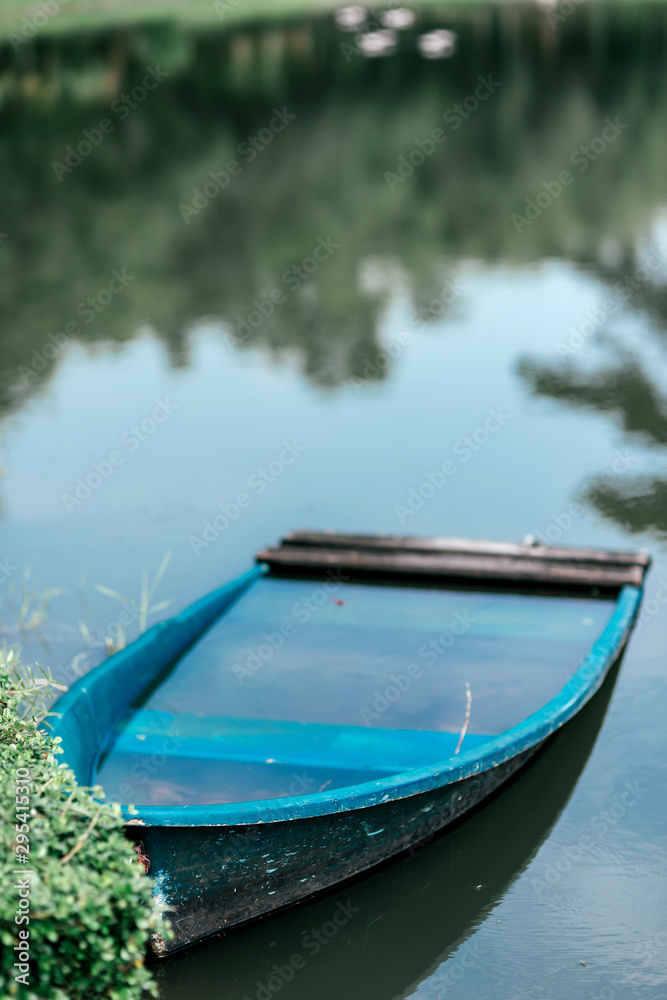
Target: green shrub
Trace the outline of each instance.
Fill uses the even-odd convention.
[[[36,680],[30,671],[20,671],[14,656],[0,657],[0,803],[2,810],[0,842],[2,885],[0,896],[0,996],[25,1000],[75,1000],[98,997],[127,1000],[156,995],[155,981],[144,965],[145,948],[151,932],[159,925],[164,936],[164,926],[152,900],[151,883],[126,836],[119,807],[94,800],[89,789],[79,787],[71,770],[57,761],[60,742],[38,728],[46,710],[44,696],[53,684],[50,678]],[[29,973],[17,982],[25,968],[15,947],[24,947],[28,931]],[[21,891],[27,902],[29,923],[21,921]],[[22,802],[26,782],[29,790],[29,806]],[[18,886],[27,881],[29,895]],[[101,788],[95,788],[96,799],[102,796]]]

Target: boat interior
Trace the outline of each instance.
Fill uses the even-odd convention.
[[[555,586],[548,582],[447,579],[385,572],[367,574],[336,568],[273,565],[259,556],[265,570],[186,653],[168,666],[119,718],[99,756],[94,779],[104,785],[107,797],[126,804],[172,806],[251,801],[301,796],[371,782],[477,750],[487,740],[512,728],[553,699],[577,670],[613,615],[618,585]]]

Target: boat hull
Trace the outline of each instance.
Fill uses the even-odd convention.
[[[208,937],[275,912],[349,880],[424,842],[483,802],[520,770],[551,736],[576,717],[599,690],[626,643],[639,608],[644,576],[650,560],[646,554],[522,547],[441,539],[407,541],[375,535],[369,539],[329,537],[322,551],[318,538],[294,538],[282,549],[262,555],[264,565],[212,593],[167,622],[160,623],[73,686],[58,703],[51,733],[62,740],[66,761],[82,785],[94,784],[101,755],[129,706],[168,675],[180,658],[259,580],[277,573],[308,570],[328,571],[339,556],[350,573],[380,573],[384,586],[417,575],[431,580],[462,576],[471,589],[486,589],[491,576],[499,588],[512,593],[530,577],[531,586],[575,588],[577,596],[615,595],[612,615],[576,671],[554,696],[514,725],[459,750],[459,745],[442,759],[394,773],[394,762],[385,774],[339,788],[324,782],[318,792],[266,798],[248,796],[230,801],[125,807],[128,835],[141,845],[158,901],[167,906],[175,935],[168,942],[157,935],[153,943],[157,954],[166,955]],[[389,561],[396,578],[386,577]],[[365,751],[357,759],[369,765]],[[298,759],[287,753],[285,763]],[[349,553],[352,542],[360,551]],[[384,750],[378,756],[387,765]]]
[[[443,787],[361,809],[288,821],[232,826],[131,826],[127,828],[150,862],[149,874],[157,880],[156,897],[169,906],[174,936],[169,942],[157,935],[152,944],[157,955],[164,956],[206,938],[287,907],[356,876],[424,842],[481,803],[525,765],[538,749],[538,745],[499,765]]]

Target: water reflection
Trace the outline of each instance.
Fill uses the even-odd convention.
[[[632,453],[633,443],[655,448],[660,459],[664,459],[667,442],[667,400],[664,393],[661,360],[667,340],[667,279],[665,272],[667,245],[652,249],[647,261],[646,250],[639,243],[631,255],[623,257],[614,265],[597,264],[592,270],[601,283],[600,303],[589,312],[578,328],[570,328],[557,346],[558,361],[528,357],[520,360],[516,369],[533,395],[557,401],[575,409],[592,411],[605,415],[617,423],[630,447],[624,469],[615,469],[615,475],[596,476],[582,489],[582,496],[604,516],[632,533],[652,532],[663,535],[667,532],[667,511],[664,500],[667,490],[667,476],[642,473]],[[632,318],[643,315],[653,335],[654,346],[647,337],[637,344],[628,333]],[[588,345],[598,346],[598,352],[581,350]],[[651,347],[658,347],[657,357]]]
[[[334,388],[363,375],[364,363],[378,354],[378,326],[398,289],[409,298],[415,315],[437,296],[465,258],[513,264],[552,256],[595,267],[604,282],[615,278],[598,267],[600,246],[611,241],[628,260],[666,193],[662,138],[667,102],[667,68],[662,55],[667,19],[663,9],[620,5],[607,10],[603,21],[584,8],[554,33],[541,10],[480,7],[466,13],[423,12],[390,59],[367,60],[343,48],[345,38],[331,17],[214,31],[156,25],[69,36],[42,37],[14,52],[6,44],[0,65],[1,138],[0,249],[0,307],[3,317],[0,406],[5,411],[47,381],[59,357],[48,338],[70,330],[72,338],[91,345],[101,339],[123,343],[148,327],[164,339],[174,365],[188,364],[188,334],[204,321],[231,335],[238,351],[262,346],[278,359],[288,353],[315,384]],[[541,217],[518,233],[509,218],[567,165],[570,150],[596,134],[607,116],[631,122],[631,128]],[[473,94],[480,75],[501,86],[431,153],[427,140],[446,114]],[[457,34],[456,57],[434,63],[419,57],[416,39],[443,26]],[[247,143],[266,131],[277,107],[297,117],[250,159]],[[122,268],[133,278],[103,311],[90,313],[84,303],[99,297]],[[310,274],[302,270],[320,238],[340,246]],[[665,296],[644,288],[632,304],[665,315]],[[236,158],[241,171],[213,195],[209,178]],[[418,139],[426,150],[423,164],[399,170]],[[369,285],[362,277],[369,260],[386,279]],[[148,70],[167,75],[152,91],[142,90]],[[623,381],[630,413],[641,385]],[[297,266],[304,279],[288,283],[284,275]],[[594,385],[589,405],[605,405]],[[186,220],[178,208],[200,205]],[[258,308],[262,315],[256,327],[247,320]],[[390,186],[387,172],[401,179]]]
[[[289,995],[294,998],[343,997],[383,1000],[411,994],[426,977],[433,995],[443,995],[465,974],[470,995],[477,995],[474,985],[477,948],[468,939],[535,854],[563,810],[591,752],[609,703],[618,672],[616,668],[588,707],[561,731],[526,771],[487,806],[443,836],[383,870],[285,914],[174,956],[158,967],[161,1000],[182,997],[217,1000],[221,995],[230,1000],[262,995],[260,987],[285,968],[284,986],[294,954],[303,955],[289,981]],[[342,908],[350,914],[349,923],[315,950],[313,931],[325,926]]]
[[[367,59],[331,16],[203,29],[161,24],[55,34],[0,53],[0,263],[0,416],[21,413],[6,439],[3,523],[15,576],[3,582],[3,611],[28,561],[45,585],[71,588],[54,609],[68,628],[45,630],[60,667],[83,654],[75,587],[88,560],[93,635],[98,645],[117,623],[119,607],[92,589],[95,582],[135,595],[143,567],[154,569],[173,547],[175,570],[159,595],[183,605],[246,567],[250,553],[294,525],[510,537],[543,528],[582,491],[605,519],[583,518],[562,541],[625,547],[624,531],[665,533],[667,475],[654,463],[665,455],[667,428],[661,385],[667,315],[664,270],[632,289],[620,312],[601,324],[574,354],[560,355],[554,346],[586,321],[586,295],[604,300],[640,266],[667,193],[664,153],[667,12],[662,6],[581,4],[554,32],[543,9],[505,4],[420,13],[387,58]],[[432,996],[454,989],[441,965],[477,927],[548,834],[584,764],[597,727],[588,715],[485,811],[416,855],[350,890],[362,917],[313,958],[289,988],[305,996],[340,995],[332,969],[351,995],[392,997],[434,974]],[[579,804],[568,809],[570,836],[590,832],[588,820],[639,766],[652,789],[633,840],[612,841],[613,865],[601,880],[597,864],[583,861],[567,888],[601,907],[594,923],[575,934],[612,969],[632,960],[634,943],[625,918],[648,940],[660,925],[655,858],[660,859],[660,664],[666,641],[658,614],[634,638],[623,697]],[[170,962],[162,971],[164,996],[222,996],[256,997],[258,985],[301,948],[302,932],[327,922],[346,892]],[[524,898],[511,936],[489,943],[461,995],[534,994],[566,974],[572,926],[536,917]],[[275,443],[303,433],[309,452],[303,466],[198,560],[187,541],[274,453]],[[513,413],[509,429],[471,463],[452,489],[400,526],[392,507],[496,404]],[[133,423],[151,413],[156,395],[170,393],[182,407],[174,421],[71,517],[61,500]],[[520,233],[510,221],[569,164],[573,150],[600,134],[606,117],[631,123],[617,142]],[[501,84],[420,166],[407,159],[479,86],[478,76]],[[423,59],[416,40],[436,30],[456,34],[455,52],[447,59]],[[296,117],[251,162],[244,150],[284,108]],[[620,445],[635,453],[639,460],[614,478],[591,477]],[[106,117],[115,126],[88,154],[75,149]],[[357,379],[387,382],[375,410],[369,392],[344,391]],[[382,353],[403,327],[415,338],[414,352]],[[234,159],[243,166],[218,193],[204,188]],[[618,892],[629,898],[629,858],[638,871],[634,903],[618,913]],[[142,97],[147,68],[169,72],[165,81]],[[658,957],[643,972],[646,996],[662,970]],[[568,984],[571,996],[588,996],[594,987],[584,978]],[[162,341],[175,371],[166,371],[148,331]],[[535,930],[537,946],[527,962],[523,930]],[[324,261],[314,255],[329,238],[338,245]],[[124,94],[138,106],[126,117]]]

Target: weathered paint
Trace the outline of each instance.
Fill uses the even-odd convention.
[[[148,854],[159,897],[174,908],[175,941],[156,943],[158,952],[172,951],[216,932],[288,905],[370,868],[435,832],[474,807],[518,770],[551,735],[578,712],[595,693],[626,642],[641,599],[642,587],[624,586],[619,594],[614,614],[577,672],[550,702],[516,726],[455,757],[345,789],[264,801],[176,807],[142,806],[128,831]],[[199,637],[258,576],[254,571],[197,603],[177,617],[156,627],[74,686],[56,705],[62,715],[52,728],[63,740],[66,758],[82,783],[89,783],[106,736],[128,704]]]
[[[158,943],[157,954],[167,954],[203,938],[283,908],[368,870],[436,833],[495,791],[534,754],[536,746],[490,770],[424,793],[360,809],[276,823],[239,826],[132,826],[131,834],[151,860],[150,874],[158,879],[157,895],[175,909],[170,913],[175,939]]]

